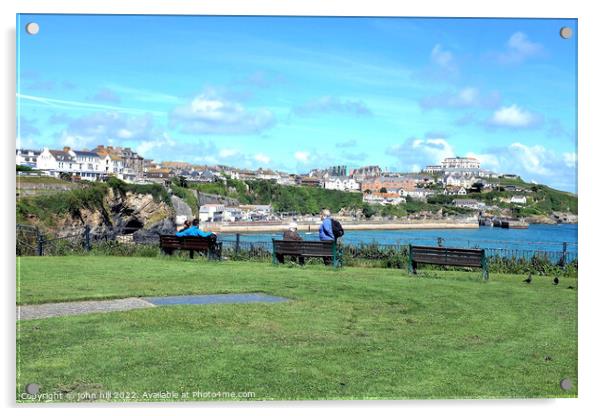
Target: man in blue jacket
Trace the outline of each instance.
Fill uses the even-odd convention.
[[[192,226],[182,231],[176,233],[177,238],[178,237],[193,236],[208,237],[214,234],[215,233],[209,232],[205,232],[199,229],[199,221],[198,219],[194,219],[192,223]]]
[[[319,239],[322,241],[331,241],[335,240],[335,239],[332,227],[332,221],[330,217],[332,215],[328,209],[323,209],[321,215],[322,224],[319,229]]]
[[[332,227],[331,212],[327,209],[323,209],[321,213],[321,217],[322,223],[319,229],[319,239],[322,241],[335,241],[335,238]],[[325,265],[330,265],[332,262],[332,257],[324,257],[323,259]]]

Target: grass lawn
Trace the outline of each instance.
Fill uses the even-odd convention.
[[[17,401],[28,383],[39,383],[41,393],[89,393],[120,392],[124,395],[110,400],[162,401],[175,399],[148,393],[166,392],[190,395],[176,400],[228,400],[221,392],[252,392],[254,397],[230,397],[229,400],[491,398],[532,397],[575,397],[577,393],[577,291],[566,288],[577,284],[575,279],[562,279],[560,285],[552,286],[550,277],[536,276],[532,285],[522,283],[523,276],[492,274],[489,283],[481,282],[480,272],[420,271],[418,277],[408,276],[404,270],[347,267],[338,271],[319,265],[299,267],[248,262],[209,263],[199,259],[73,256],[67,257],[23,257],[18,259],[18,303],[25,304],[76,300],[186,294],[259,292],[291,298],[292,302],[261,304],[173,306],[17,322]],[[568,376],[576,387],[569,391],[560,390],[559,381]]]

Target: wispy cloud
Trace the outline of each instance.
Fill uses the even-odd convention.
[[[409,138],[401,144],[395,144],[391,146],[386,150],[386,154],[397,159],[397,164],[399,169],[409,171],[418,171],[426,165],[439,163],[443,159],[447,157],[451,157],[455,155],[452,145],[444,138]]]
[[[55,138],[57,138],[60,144],[82,148],[104,143],[112,143],[116,140],[120,142],[141,142],[153,137],[161,137],[164,133],[162,129],[155,124],[153,116],[149,114],[141,115],[129,115],[112,111],[98,112],[75,118],[70,119],[65,127],[56,134]]]
[[[130,100],[138,101],[148,103],[176,104],[182,101],[180,98],[174,95],[147,89],[136,88],[115,84],[108,84],[106,87]]]
[[[577,159],[576,154],[571,152],[559,153],[540,145],[529,146],[519,142],[515,142],[505,147],[492,147],[479,154],[475,153],[467,154],[481,160],[482,166],[502,173],[512,173],[520,175],[524,179],[546,184],[561,189],[575,190],[576,182],[576,167]]]
[[[505,46],[505,50],[494,54],[497,61],[503,64],[515,64],[520,63],[531,57],[541,56],[544,51],[543,45],[529,40],[527,35],[522,32],[514,32],[508,40]]]
[[[494,127],[502,127],[522,129],[535,127],[541,124],[542,118],[540,115],[524,109],[514,104],[514,105],[502,107],[495,111],[491,117],[487,122],[487,125]]]
[[[91,98],[91,100],[99,102],[104,102],[117,104],[121,102],[121,98],[116,92],[109,88],[105,87],[97,91]]]
[[[130,114],[143,114],[150,113],[154,115],[166,115],[166,112],[155,111],[139,108],[124,107],[86,102],[67,100],[58,99],[47,97],[27,95],[17,93],[16,95],[17,99],[20,99],[33,103],[59,109],[73,109],[93,111],[102,110],[117,111]]]
[[[197,96],[186,104],[173,109],[170,114],[170,122],[172,127],[177,128],[182,132],[188,134],[240,134],[259,133],[275,125],[275,118],[271,111],[264,109],[248,109],[238,102],[227,100],[212,93],[207,92]]]
[[[348,148],[357,146],[358,142],[354,139],[350,139],[345,141],[335,143],[335,147],[340,148]]]
[[[449,50],[445,50],[442,45],[436,44],[433,48],[430,56],[433,63],[442,68],[449,70],[455,70],[456,68],[454,57],[453,53]]]
[[[501,98],[499,92],[494,91],[484,95],[477,87],[466,87],[455,91],[445,92],[441,94],[426,97],[420,100],[420,104],[423,109],[428,110],[436,108],[459,108],[495,108],[499,103]]]
[[[359,116],[370,116],[373,114],[371,110],[363,101],[332,96],[323,96],[307,102],[293,108],[292,111],[295,115],[302,116],[308,116],[317,114],[332,113],[336,113],[349,114]]]

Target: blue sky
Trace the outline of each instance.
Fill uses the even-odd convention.
[[[29,148],[72,146],[83,150],[101,143],[134,147],[146,158],[255,168],[260,167],[299,172],[340,163],[353,167],[374,164],[396,171],[414,171],[448,156],[471,155],[480,158],[483,166],[501,172],[518,173],[524,178],[576,193],[576,44],[577,24],[575,20],[497,19],[349,18],[140,16],[20,15],[18,19],[18,130],[17,145]],[[39,35],[27,35],[23,27],[32,20],[40,24]],[[558,35],[561,26],[571,27],[575,36],[567,41]]]

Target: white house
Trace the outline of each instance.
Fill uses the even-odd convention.
[[[467,194],[467,190],[463,187],[459,187],[449,186],[451,187],[446,187],[444,191],[443,192],[444,195],[460,195],[462,196]]]
[[[288,175],[290,174],[281,173],[277,180],[276,179],[277,184],[291,186],[296,184],[294,176]]]
[[[345,191],[359,191],[360,185],[354,178],[341,176],[331,176],[324,180],[324,188],[327,189]]]
[[[74,172],[76,161],[75,157],[69,153],[70,148],[66,148],[63,150],[50,150],[45,147],[37,158],[37,168],[40,170],[45,171],[54,176],[58,176],[61,172],[70,173]]]
[[[416,188],[416,189],[408,191],[403,191],[403,196],[408,196],[412,198],[424,201],[425,201],[429,198],[427,197],[435,193],[431,190],[429,190],[422,188]]]
[[[28,166],[32,168],[37,168],[37,159],[41,152],[36,150],[22,149],[16,149],[16,165],[24,166]]]
[[[477,210],[483,209],[485,206],[485,204],[479,201],[472,199],[456,199],[452,201],[452,202],[454,206],[459,207]]]
[[[510,200],[511,203],[520,204],[526,204],[527,201],[525,196],[513,195]]]
[[[222,220],[225,221],[230,222],[241,221],[244,217],[243,212],[239,208],[233,207],[226,207],[223,212],[222,216]]]
[[[459,173],[453,173],[446,176],[444,182],[446,186],[455,186],[459,187],[470,188],[475,181],[476,183],[476,178],[472,175],[467,177]]]
[[[223,219],[223,215],[225,208],[225,206],[221,204],[204,204],[199,209],[199,221],[204,222],[210,222],[219,221]]]
[[[101,158],[97,153],[88,151],[75,151],[70,149],[69,154],[75,159],[75,163],[73,173],[79,175],[83,179],[92,181],[97,180],[102,176],[101,165]]]

